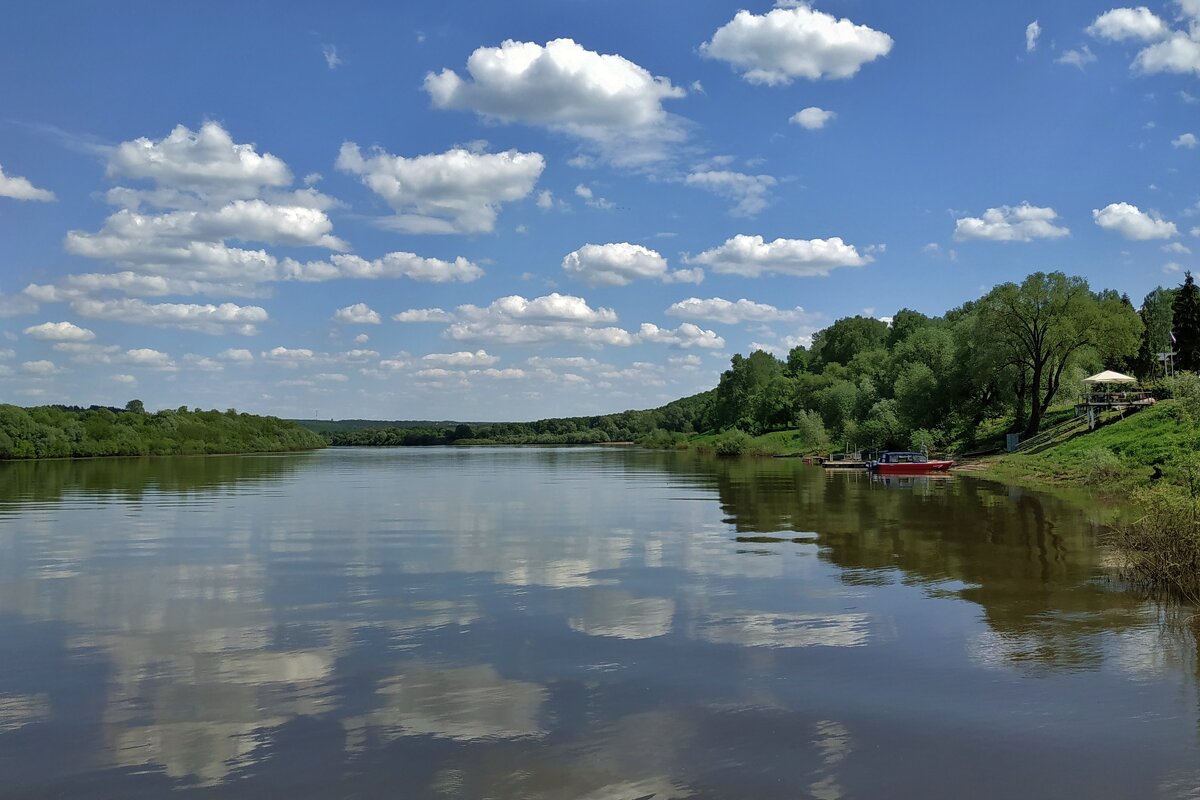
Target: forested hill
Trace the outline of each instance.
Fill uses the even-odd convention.
[[[656,431],[694,432],[703,429],[713,404],[714,390],[683,398],[655,409],[627,411],[605,415],[545,419],[531,422],[495,423],[463,423],[377,422],[372,424],[357,420],[329,421],[301,420],[297,422],[323,436],[334,446],[413,446],[459,444],[597,444],[613,442],[630,442],[643,439]]]
[[[211,454],[296,451],[324,447],[325,440],[294,423],[276,418],[239,413],[232,409],[225,411],[180,408],[147,413],[140,401],[133,400],[123,409],[93,406],[88,408],[55,405],[26,408],[0,404],[0,458],[11,459],[106,456]]]

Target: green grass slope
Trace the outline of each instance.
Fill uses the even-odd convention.
[[[1175,401],[1168,400],[1122,418],[1112,418],[1091,432],[1084,426],[1029,452],[1004,455],[984,462],[982,472],[1001,479],[1088,485],[1112,491],[1124,491],[1147,482],[1157,462],[1170,477],[1179,458],[1196,453],[1200,446],[1200,427],[1185,415]]]

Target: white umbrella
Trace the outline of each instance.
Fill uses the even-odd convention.
[[[1131,383],[1137,383],[1137,379],[1111,370],[1107,370],[1085,378],[1083,382],[1087,384]]]

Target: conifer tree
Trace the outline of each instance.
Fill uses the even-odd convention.
[[[1175,364],[1177,369],[1195,371],[1200,368],[1200,295],[1190,271],[1185,273],[1185,281],[1177,293],[1173,303],[1173,332],[1175,339]]]

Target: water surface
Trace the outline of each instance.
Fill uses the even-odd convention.
[[[635,449],[481,449],[331,450],[302,455],[0,464],[0,797],[159,797],[175,789],[197,797],[634,798],[1200,797],[1200,724],[1195,641],[1111,581],[1090,515],[1047,496],[965,478],[874,481],[859,473],[831,474],[787,460],[728,463]]]

